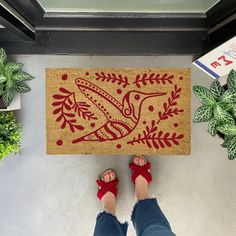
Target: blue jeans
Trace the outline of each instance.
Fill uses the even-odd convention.
[[[137,236],[176,236],[171,230],[169,223],[159,207],[156,199],[144,199],[146,200],[141,200],[136,203],[133,210],[131,218],[133,224],[136,231]],[[116,217],[111,214],[103,212],[98,215],[94,233],[94,236],[126,236],[127,232],[128,224],[126,223],[122,224],[118,221]]]

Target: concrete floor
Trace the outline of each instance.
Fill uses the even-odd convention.
[[[15,59],[24,63],[26,71],[34,75],[36,79],[30,83],[32,87],[32,92],[22,96],[22,109],[18,112],[18,116],[24,126],[21,154],[2,160],[0,164],[0,236],[92,236],[96,215],[100,209],[99,201],[95,197],[97,188],[95,182],[97,175],[104,169],[111,167],[117,170],[120,177],[120,193],[118,203],[118,216],[122,221],[130,218],[133,201],[133,187],[130,182],[129,177],[128,164],[130,160],[130,156],[95,156],[91,155],[61,156],[48,156],[44,153],[46,149],[45,138],[45,67],[190,67],[192,58],[187,56],[183,57],[124,57],[70,56],[16,56]],[[228,161],[226,155],[226,150],[220,147],[220,140],[207,134],[205,124],[192,125],[192,155],[187,158],[183,156],[159,157],[150,157],[152,163],[154,180],[151,186],[151,192],[156,195],[162,208],[170,222],[175,233],[179,236],[236,236],[236,190],[235,186],[236,172],[236,161]],[[193,84],[209,85],[211,80],[198,69],[193,67]],[[191,103],[194,111],[199,104],[194,96]],[[134,230],[130,224],[129,235],[134,236]]]

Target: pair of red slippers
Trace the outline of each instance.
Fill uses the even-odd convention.
[[[141,177],[142,175],[149,184],[152,180],[152,176],[150,172],[151,164],[152,163],[148,162],[145,165],[141,166],[137,165],[133,162],[129,164],[129,168],[130,168],[132,172],[131,179],[134,185],[137,177],[141,175]],[[116,198],[118,194],[118,189],[117,187],[119,180],[120,179],[116,178],[115,179],[109,182],[105,182],[101,179],[98,179],[97,182],[98,185],[100,189],[99,189],[97,193],[97,197],[101,200],[104,195],[108,192],[109,192],[113,193]]]

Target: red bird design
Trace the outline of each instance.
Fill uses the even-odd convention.
[[[96,105],[98,109],[102,111],[107,120],[105,124],[96,130],[84,136],[79,138],[72,141],[74,143],[85,141],[97,141],[102,142],[110,140],[111,141],[119,139],[124,137],[130,134],[134,130],[138,123],[140,118],[141,112],[141,108],[144,101],[149,98],[153,97],[166,95],[166,93],[161,92],[149,93],[145,93],[133,90],[126,93],[123,98],[122,104],[118,101],[112,96],[108,93],[96,85],[82,78],[77,78],[75,82],[80,91],[95,105]]]

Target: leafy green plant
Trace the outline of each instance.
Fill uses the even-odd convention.
[[[236,118],[236,71],[231,70],[229,74],[227,79],[227,83],[225,86],[221,86],[218,80],[216,80],[211,84],[210,89],[200,86],[194,86],[193,89],[194,94],[197,96],[202,104],[196,111],[194,115],[193,122],[197,123],[202,122],[208,122],[208,131],[211,136],[215,136],[219,132],[224,138],[224,142],[222,146],[228,149],[228,158],[232,160],[232,159],[236,158],[236,124],[235,126]]]
[[[0,112],[0,161],[3,157],[7,157],[10,154],[16,153],[20,151],[21,130],[21,125],[17,122],[13,113],[14,112]]]
[[[29,92],[31,90],[29,86],[25,83],[25,81],[32,80],[34,77],[27,73],[23,71],[22,70],[23,65],[22,63],[10,62],[7,61],[7,56],[5,50],[2,48],[0,48],[0,97],[2,97],[3,101],[6,106],[10,105],[14,97],[14,92],[23,93]]]

